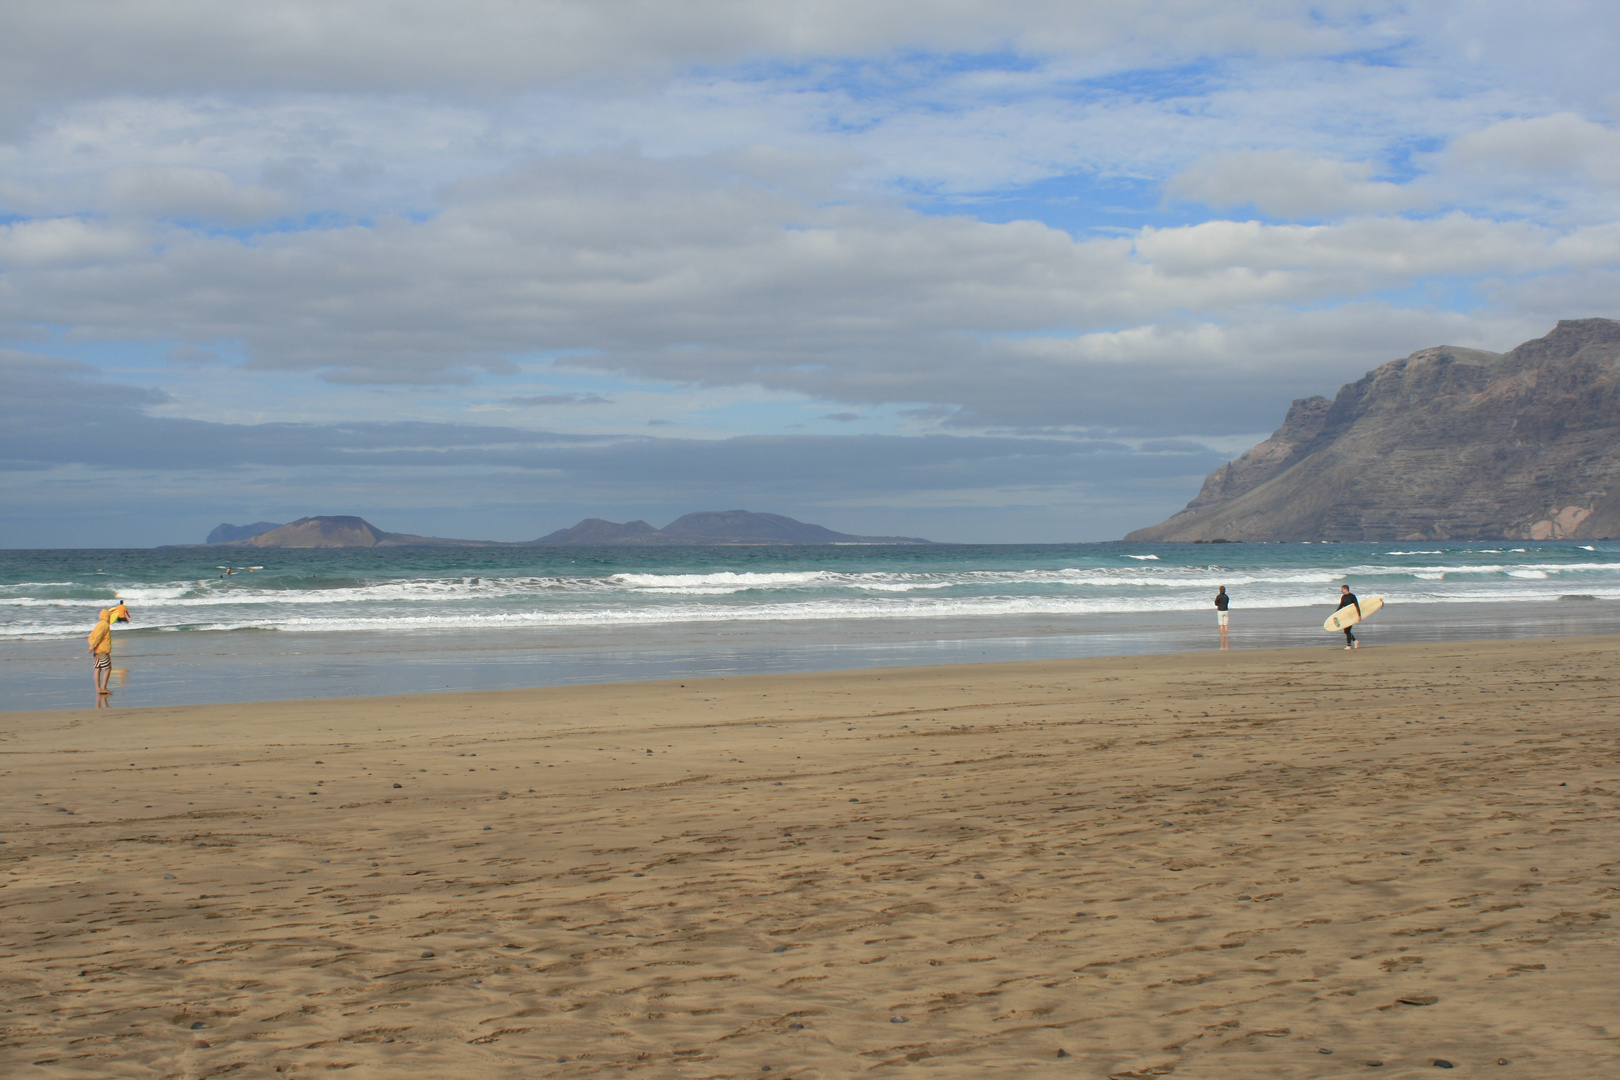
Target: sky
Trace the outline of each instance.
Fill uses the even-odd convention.
[[[1605,2],[1185,0],[681,0],[257,0],[60,0],[0,8],[0,547],[140,546],[199,542],[215,524],[358,513],[386,531],[524,541],[591,516],[662,524],[693,510],[778,512],[847,532],[995,543],[1109,540],[1169,516],[1195,495],[1205,475],[1276,429],[1293,398],[1333,393],[1381,363],[1439,344],[1505,351],[1569,318],[1620,317],[1620,10]]]

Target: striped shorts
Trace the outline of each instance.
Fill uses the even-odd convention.
[[[95,668],[98,670],[110,669],[111,663],[111,657],[110,653],[95,653]]]

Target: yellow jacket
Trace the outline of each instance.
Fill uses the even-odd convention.
[[[89,635],[88,644],[95,653],[110,653],[112,648],[112,636],[108,616],[109,612],[103,611],[96,627]]]

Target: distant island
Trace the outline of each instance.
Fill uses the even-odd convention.
[[[736,510],[689,513],[660,529],[640,520],[621,524],[593,517],[533,540],[513,543],[420,536],[382,531],[359,516],[309,516],[287,524],[260,522],[245,527],[223,523],[210,532],[204,545],[172,545],[226,548],[297,548],[616,546],[771,546],[837,544],[917,545],[934,543],[922,538],[847,534],[780,515]]]
[[[1386,541],[1604,539],[1620,537],[1620,322],[1608,319],[1562,320],[1552,332],[1503,354],[1448,346],[1425,349],[1382,365],[1329,400],[1320,396],[1294,401],[1281,427],[1266,440],[1212,473],[1187,507],[1163,523],[1127,534],[1126,541]]]
[[[281,527],[281,523],[260,521],[250,525],[240,526],[226,523],[222,523],[210,532],[205,540],[205,544],[218,544],[244,540]]]
[[[619,524],[595,518],[587,519],[568,529],[559,530],[530,542],[534,545],[756,545],[857,544],[913,545],[933,543],[927,539],[892,536],[863,536],[842,533],[780,515],[733,510],[720,512],[711,511],[686,514],[659,530],[640,520]]]

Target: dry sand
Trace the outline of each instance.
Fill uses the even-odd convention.
[[[1470,1074],[1523,1078],[1620,1076],[1616,1039],[1620,638],[1228,653],[654,683],[456,695],[137,710],[1,714],[0,1076],[31,1077],[835,1077],[918,1073],[1076,1078],[1431,1076],[1439,1058]]]

